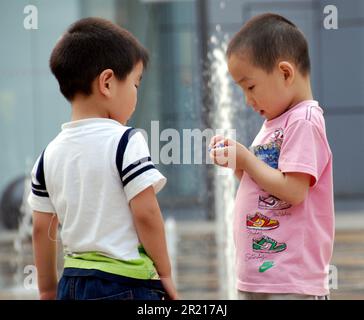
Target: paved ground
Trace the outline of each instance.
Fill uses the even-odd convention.
[[[219,268],[214,224],[194,222],[177,222],[176,257],[176,273],[178,289],[183,299],[221,299],[226,297],[221,296],[218,272]],[[351,216],[349,214],[339,219],[337,231],[332,265],[336,266],[338,273],[338,289],[331,290],[331,299],[364,299],[364,217],[357,215]],[[17,261],[22,265],[32,264],[31,245],[25,243],[24,252],[21,258],[15,253],[11,240],[13,235],[0,232],[0,299],[37,299],[37,290],[25,290],[22,283],[27,275],[21,269],[17,271]],[[356,223],[347,224],[348,220]],[[18,279],[14,276],[18,274]]]
[[[219,299],[224,298],[219,291],[218,269],[219,265],[217,257],[215,236],[213,232],[214,227],[200,226],[200,232],[192,232],[187,230],[198,228],[195,224],[185,224],[180,227],[178,245],[179,254],[177,260],[177,282],[179,291],[183,299]],[[336,238],[333,258],[331,264],[337,268],[332,271],[337,270],[337,281],[332,284],[337,284],[337,289],[331,289],[331,299],[354,300],[364,300],[364,224],[362,229],[358,229],[359,223],[354,227],[347,229],[347,224],[340,224],[336,232]],[[333,274],[333,282],[335,278]]]
[[[362,230],[339,230],[336,234],[336,239],[332,264],[336,266],[338,271],[338,290],[332,290],[331,299],[343,299],[358,300],[356,299],[364,300],[364,229]]]

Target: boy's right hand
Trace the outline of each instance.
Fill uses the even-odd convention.
[[[166,299],[169,300],[179,300],[178,294],[175,288],[173,281],[170,276],[168,277],[161,277],[160,279],[165,290],[167,294]]]
[[[56,300],[57,293],[55,290],[53,291],[40,292],[39,295],[40,300]]]

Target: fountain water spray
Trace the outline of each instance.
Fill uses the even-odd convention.
[[[16,253],[16,272],[14,276],[15,284],[23,284],[24,276],[24,269],[27,264],[26,257],[28,251],[27,245],[31,244],[32,228],[32,211],[27,201],[29,194],[31,191],[31,184],[30,177],[27,176],[24,180],[24,191],[22,200],[20,208],[20,212],[21,212],[18,230],[14,240],[14,249]]]
[[[220,294],[222,298],[232,299],[236,299],[237,295],[235,283],[235,250],[233,240],[234,197],[236,190],[234,172],[230,169],[217,167],[215,171],[215,191],[216,229],[219,266]],[[215,108],[214,113],[214,127],[224,129],[228,138],[236,139],[236,131],[233,123],[234,115],[232,93],[232,84],[228,73],[225,53],[227,46],[228,37],[226,34],[221,41],[214,35],[210,39],[213,46],[212,53],[208,55],[211,62],[211,87],[213,94]],[[221,34],[221,25],[216,30]]]

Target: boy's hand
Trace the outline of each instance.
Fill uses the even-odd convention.
[[[57,293],[54,289],[54,291],[50,291],[40,292],[39,296],[40,300],[56,300]]]
[[[225,138],[222,136],[214,136],[211,140],[209,147],[210,151],[210,157],[214,163],[218,165],[223,167],[227,167],[236,170],[237,168],[237,164],[240,158],[244,157],[244,153],[247,149],[242,145],[231,139]]]
[[[224,143],[225,137],[224,137],[220,135],[216,135],[211,138],[210,143],[208,147],[209,152],[213,151],[211,150],[219,146],[224,146]]]
[[[166,299],[169,300],[179,300],[179,298],[172,279],[170,278],[172,277],[161,277],[160,279],[165,290],[167,294]]]

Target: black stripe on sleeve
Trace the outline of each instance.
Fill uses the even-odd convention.
[[[151,161],[151,157],[145,157],[141,159],[137,161],[136,161],[128,166],[128,167],[123,170],[121,176],[123,177],[129,172],[140,165],[146,162]]]
[[[35,195],[42,197],[49,197],[49,194],[47,192],[43,192],[32,189],[32,193]]]
[[[43,191],[48,191],[44,189],[43,186],[35,184],[33,182],[31,183],[32,189],[38,190],[41,191],[45,192]]]
[[[122,170],[124,155],[128,142],[133,135],[137,132],[134,128],[130,128],[125,131],[120,140],[117,148],[116,159],[116,164],[121,180],[123,176]]]
[[[40,158],[35,176],[39,184],[40,185],[36,185],[37,189],[46,190],[46,186],[44,172],[44,151],[43,151]]]
[[[128,183],[141,174],[146,171],[151,169],[155,169],[154,165],[149,165],[144,167],[132,174],[127,178],[123,181],[123,186],[125,187]]]

